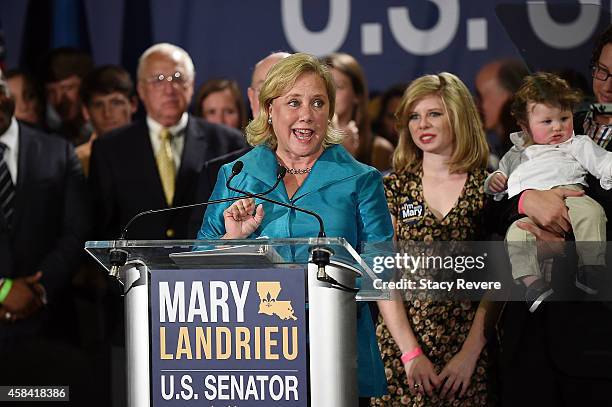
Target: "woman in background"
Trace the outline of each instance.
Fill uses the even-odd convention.
[[[205,82],[199,89],[196,98],[195,111],[195,115],[209,122],[224,125],[241,130],[246,126],[247,117],[246,110],[241,91],[236,81],[227,79],[215,79]]]
[[[481,122],[469,90],[454,74],[441,73],[437,75],[427,75],[413,81],[405,92],[396,115],[400,139],[393,158],[393,171],[384,180],[386,195],[397,241],[432,241],[477,240],[482,231],[481,223],[484,200],[483,184],[485,179],[488,149]],[[377,332],[387,376],[389,395],[372,401],[372,405],[381,406],[400,405],[415,406],[487,406],[487,386],[484,323],[486,311],[485,304],[453,300],[432,300],[428,291],[422,297],[409,291],[401,292],[395,291],[393,301],[379,301],[381,316]],[[427,270],[419,269],[412,278],[425,278]],[[406,205],[421,209],[416,211],[401,211]]]
[[[350,55],[342,53],[334,53],[324,58],[324,62],[331,67],[331,71],[336,87],[336,104],[335,111],[337,123],[337,127],[345,132],[344,146],[357,160],[383,171],[390,169],[393,150],[393,145],[387,140],[372,133],[367,109],[368,103],[368,90],[366,80],[362,69],[358,62]]]

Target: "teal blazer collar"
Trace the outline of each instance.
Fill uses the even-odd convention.
[[[292,199],[295,200],[310,193],[317,191],[327,186],[358,175],[371,170],[370,167],[357,161],[340,145],[335,145],[326,149],[315,163],[309,175],[302,186],[298,190]],[[239,159],[244,163],[243,172],[271,187],[276,182],[278,162],[274,153],[268,146],[258,146]]]

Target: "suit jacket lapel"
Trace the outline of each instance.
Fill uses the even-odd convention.
[[[128,154],[127,160],[135,163],[143,168],[133,169],[139,173],[149,174],[142,178],[146,186],[145,190],[150,191],[151,196],[158,202],[157,207],[163,208],[167,206],[164,193],[155,158],[155,154],[151,143],[148,126],[144,120],[139,123],[134,132],[137,137],[129,137],[130,142],[124,150],[124,154]],[[138,154],[138,158],[134,160],[134,154]],[[154,203],[148,203],[151,207]]]
[[[30,182],[29,166],[26,164],[31,162],[33,166],[37,161],[37,154],[40,147],[35,138],[30,135],[28,129],[19,124],[19,128],[18,137],[19,141],[18,164],[18,171],[15,189],[16,194],[15,199],[15,214],[14,218],[13,229],[17,230],[23,216],[23,210],[26,204],[28,186]]]
[[[184,143],[180,167],[177,175],[174,202],[175,207],[179,203],[184,204],[193,203],[185,201],[185,196],[189,195],[190,190],[194,181],[191,175],[200,173],[204,162],[203,158],[208,146],[208,141],[205,133],[198,132],[190,116],[184,132]]]

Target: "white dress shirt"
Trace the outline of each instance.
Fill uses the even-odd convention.
[[[499,170],[489,175],[485,182],[485,192],[494,195],[496,200],[501,200],[506,193],[510,198],[528,189],[547,190],[560,185],[581,184],[587,187],[586,174],[590,173],[600,180],[602,188],[608,190],[612,188],[612,153],[594,143],[590,137],[583,135],[574,135],[567,141],[553,145],[543,145],[533,144],[523,148],[527,138],[523,131],[510,134],[510,139],[514,145],[503,157],[500,162]],[[494,193],[489,186],[492,176],[498,172],[508,176],[507,190],[501,193]]]
[[[167,128],[172,135],[171,141],[171,145],[175,167],[178,174],[178,170],[180,167],[182,154],[184,146],[184,132],[188,122],[188,114],[184,112],[177,124]],[[164,126],[163,126],[149,116],[147,116],[146,120],[149,131],[149,134],[155,157],[160,147],[160,142],[159,133],[163,130]]]
[[[14,185],[16,185],[18,170],[18,163],[19,141],[18,134],[19,128],[16,119],[13,117],[8,129],[0,137],[0,142],[8,146],[7,147],[4,152],[4,158],[5,160]]]

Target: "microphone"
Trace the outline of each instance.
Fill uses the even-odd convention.
[[[322,238],[326,237],[323,221],[321,217],[316,213],[312,211],[279,201],[275,200],[265,197],[266,193],[259,194],[255,194],[245,191],[240,190],[232,187],[230,184],[233,177],[229,177],[226,183],[226,187],[230,190],[244,195],[251,198],[258,198],[264,201],[272,203],[311,215],[311,216],[315,217],[319,224],[319,232],[318,237]],[[242,161],[237,161],[232,168],[232,175],[236,170],[238,174],[242,170],[244,165]],[[282,170],[284,176],[286,172],[286,168],[282,166],[279,166],[279,176]]]
[[[129,220],[125,226],[118,240],[126,240],[129,227],[139,218],[151,215],[181,210],[188,209],[215,204],[230,202],[250,197],[250,194],[241,196],[219,199],[198,203],[167,208],[149,210],[138,213]],[[111,265],[111,269],[109,273],[112,277],[119,278],[119,270],[127,261],[128,253],[124,249],[112,248],[109,254],[109,260]],[[272,187],[259,195],[267,195],[276,189],[286,174],[286,168],[279,165],[277,169],[277,177],[275,182]],[[241,161],[237,161],[232,168],[232,173],[228,179],[228,183],[237,175],[242,171],[244,165]]]
[[[244,164],[242,161],[238,160],[232,167],[232,174],[228,180],[228,181],[232,179],[233,177],[241,172],[244,166]]]
[[[132,223],[141,217],[156,214],[192,208],[214,204],[229,202],[250,197],[249,195],[226,198],[198,203],[168,208],[156,209],[140,212],[130,219],[124,228],[119,240],[126,240],[127,232]],[[260,195],[266,195],[272,192],[279,184],[286,174],[286,169],[280,165],[277,170],[277,178],[273,186],[269,189]],[[240,160],[232,168],[232,173],[226,182],[229,182],[242,171],[243,164]]]
[[[317,280],[328,283],[334,287],[346,291],[355,293],[359,290],[348,286],[339,282],[325,272],[325,266],[330,265],[330,256],[334,254],[333,250],[329,247],[321,245],[316,245],[312,250],[312,262],[318,266]],[[318,214],[312,211],[266,197],[266,193],[260,194],[255,194],[232,187],[230,184],[233,177],[229,177],[226,183],[226,187],[230,190],[244,195],[251,198],[255,198],[301,212],[315,217],[319,224],[319,231],[318,238],[326,238],[323,220]],[[243,162],[238,160],[232,168],[232,174],[237,174],[242,170],[244,166]],[[286,172],[286,168],[279,165],[279,171],[283,170],[283,178]]]

